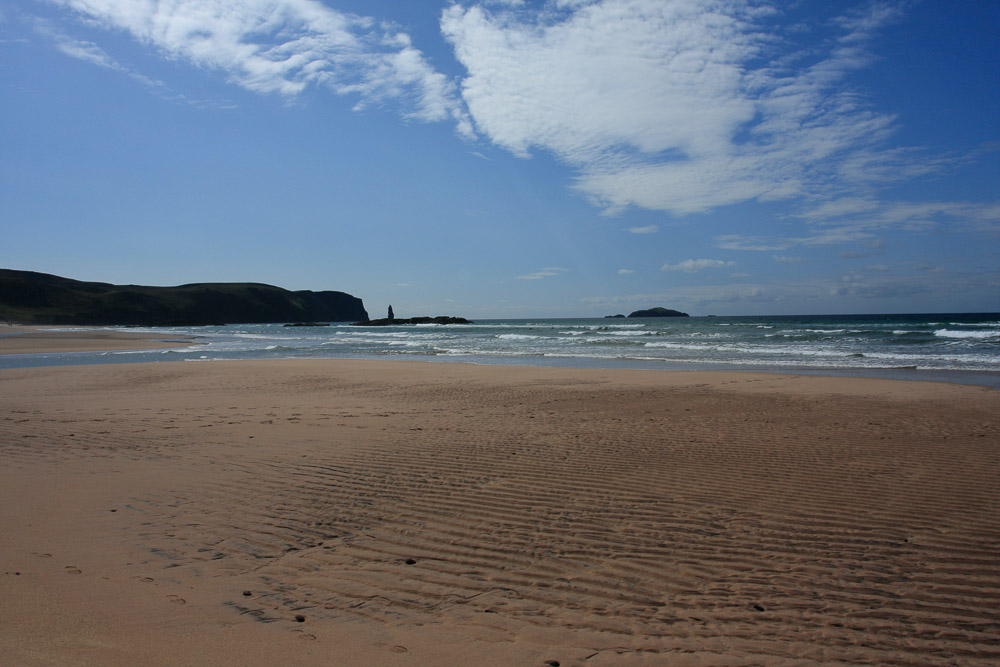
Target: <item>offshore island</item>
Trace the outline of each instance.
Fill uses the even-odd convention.
[[[421,316],[409,318],[396,318],[392,306],[389,304],[386,318],[362,321],[351,323],[356,326],[384,326],[405,325],[428,324],[438,324],[442,325],[453,324],[473,324],[473,322],[462,317],[446,316]]]
[[[630,318],[671,317],[690,317],[687,313],[661,307],[655,307],[653,308],[635,311],[626,316]],[[605,319],[627,318],[622,314],[605,316]]]

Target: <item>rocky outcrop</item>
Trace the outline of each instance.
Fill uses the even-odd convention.
[[[660,307],[655,307],[650,309],[634,311],[627,316],[630,318],[668,317],[690,317],[687,313]]]
[[[404,319],[397,318],[391,319],[387,318],[381,319],[360,321],[351,323],[356,326],[380,326],[403,325],[426,324],[473,324],[473,322],[464,318],[448,316],[438,316],[434,317],[424,316]]]
[[[0,269],[0,315],[12,322],[36,324],[175,326],[206,325],[233,323],[267,323],[337,321],[343,322],[367,319],[368,315],[361,299],[339,291],[291,291],[270,285],[254,283],[199,283],[170,287],[161,287],[84,282],[41,273]]]

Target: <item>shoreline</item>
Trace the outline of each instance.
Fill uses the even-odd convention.
[[[68,325],[10,325],[0,328],[0,355],[65,353],[80,352],[147,350],[182,347],[196,343],[194,337],[140,332],[123,332],[108,328],[76,327]]]
[[[754,373],[637,371],[356,360],[262,360],[197,364],[142,363],[24,368],[0,370],[0,395],[9,413],[0,422],[0,535],[1,654],[15,664],[153,664],[292,660],[300,664],[621,664],[988,663],[997,659],[1000,631],[991,602],[1000,596],[1000,516],[996,511],[995,479],[1000,478],[1000,396],[986,388],[922,382]]]
[[[577,368],[587,370],[732,373],[754,373],[824,377],[861,378],[943,383],[987,387],[1000,391],[1000,372],[912,368],[908,367],[866,368],[769,367],[729,364],[700,364],[672,363],[665,366],[643,361],[546,357],[497,357],[471,355],[464,356],[401,355],[397,357],[380,355],[341,357],[298,357],[312,359],[390,361],[476,365],[481,366],[520,366],[532,368]],[[53,325],[16,325],[0,330],[0,368],[25,368],[82,365],[102,365],[111,362],[105,355],[88,357],[88,353],[130,353],[127,357],[114,358],[114,363],[138,363],[192,361],[183,357],[137,359],[136,354],[183,348],[202,344],[195,335],[167,334],[144,332],[127,332],[106,328]],[[14,359],[18,355],[43,357],[44,363],[15,364],[4,365],[2,358]],[[235,359],[198,359],[198,361],[235,361]],[[297,357],[280,357],[272,360],[293,359]],[[67,355],[60,359],[45,355]]]

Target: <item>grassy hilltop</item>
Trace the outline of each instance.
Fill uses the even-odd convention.
[[[169,287],[162,287],[84,282],[42,273],[0,269],[0,316],[11,323],[40,324],[173,326],[236,323],[271,323],[307,320],[320,321],[355,321],[368,319],[362,300],[347,293],[335,291],[291,291],[269,285],[253,283],[198,283]]]

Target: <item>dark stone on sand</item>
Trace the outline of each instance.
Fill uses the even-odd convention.
[[[650,309],[634,311],[627,316],[630,318],[666,317],[690,317],[687,313],[660,307],[655,307]]]
[[[753,607],[756,611],[761,612],[765,611],[765,609],[762,605],[756,604],[754,604]]]
[[[547,660],[544,664],[549,667],[560,667],[560,662],[556,660]]]
[[[304,615],[298,614],[294,616],[295,620],[295,621],[300,623],[305,622],[306,619]]]
[[[407,565],[411,565],[416,564],[416,560],[412,558],[408,558],[404,561]]]
[[[243,596],[248,597],[252,596],[252,592],[248,590],[244,590],[242,594]]]

